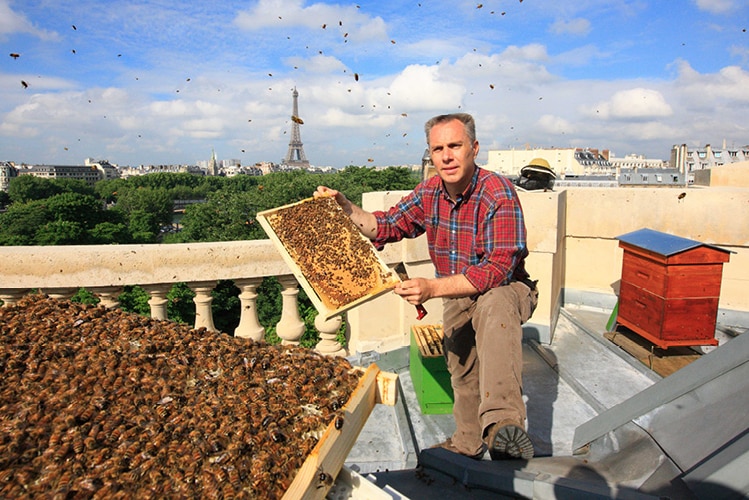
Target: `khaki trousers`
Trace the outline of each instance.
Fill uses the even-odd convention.
[[[484,433],[494,423],[506,420],[523,427],[527,412],[522,397],[522,325],[530,318],[537,304],[538,292],[521,282],[512,282],[507,285],[494,288],[475,298],[443,299],[444,312],[443,316],[444,350],[454,395],[453,413],[456,423],[456,429],[451,442],[461,453],[472,455],[482,450]]]

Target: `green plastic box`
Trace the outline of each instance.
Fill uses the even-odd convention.
[[[423,327],[414,326],[411,330],[409,357],[410,364],[409,369],[412,381],[422,414],[448,414],[453,412],[453,393],[444,355],[428,355],[423,353],[417,341],[416,336],[421,334]],[[438,329],[441,334],[441,325],[432,325],[431,329]]]

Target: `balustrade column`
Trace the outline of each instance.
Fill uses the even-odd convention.
[[[119,296],[122,292],[122,287],[92,287],[88,289],[100,299],[100,305],[101,305],[109,309],[114,309],[119,307],[120,303],[118,299]]]
[[[216,285],[218,281],[206,281],[202,282],[197,282],[187,283],[191,290],[196,294],[193,300],[196,306],[195,329],[204,328],[210,331],[217,331],[213,321],[213,317],[211,305],[213,300],[211,293]]]
[[[278,277],[278,280],[282,287],[282,313],[281,318],[276,327],[277,334],[282,340],[282,344],[288,344],[299,345],[299,342],[305,330],[305,325],[300,316],[298,308],[298,283],[293,276]]]
[[[314,324],[319,334],[320,340],[316,346],[315,350],[326,356],[346,356],[347,352],[337,340],[337,333],[340,328],[342,323],[342,319],[340,315],[334,316],[326,321],[322,315],[318,314],[315,319]]]
[[[239,324],[235,330],[234,335],[236,337],[248,338],[257,341],[264,339],[265,335],[265,329],[259,322],[257,307],[257,300],[258,295],[256,291],[258,286],[262,283],[263,278],[249,278],[235,280],[235,285],[242,291],[239,295],[241,311]]]
[[[171,288],[171,284],[156,284],[154,285],[141,285],[149,294],[151,299],[147,300],[151,310],[150,312],[151,318],[159,320],[168,320],[167,308],[168,300],[166,296]]]
[[[15,304],[29,291],[28,289],[12,288],[4,288],[0,290],[0,298],[3,302],[3,307],[7,307]]]
[[[75,287],[66,287],[62,288],[54,288],[46,290],[46,289],[41,291],[51,298],[58,300],[69,300],[78,292],[79,288]]]

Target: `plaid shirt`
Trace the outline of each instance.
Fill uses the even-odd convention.
[[[454,202],[450,200],[439,177],[435,176],[421,182],[414,190],[386,212],[378,211],[374,212],[378,225],[377,235],[373,242],[380,249],[387,243],[417,237],[426,231],[430,256],[435,266],[437,278],[463,273],[470,283],[481,293],[514,280],[528,278],[523,262],[528,254],[526,243],[526,231],[522,209],[515,189],[507,178],[481,168],[477,167],[469,186]]]

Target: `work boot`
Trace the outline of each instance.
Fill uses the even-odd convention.
[[[466,454],[458,450],[452,442],[451,438],[447,438],[444,442],[439,443],[430,447],[431,449],[438,448],[442,448],[453,453],[459,454],[475,460],[481,460],[483,456],[486,451],[486,446],[482,444],[482,447],[480,451],[473,455]]]
[[[486,443],[492,460],[517,459],[521,459],[530,460],[534,455],[534,450],[532,442],[529,436],[521,426],[508,422],[498,422],[489,427],[486,439]]]

